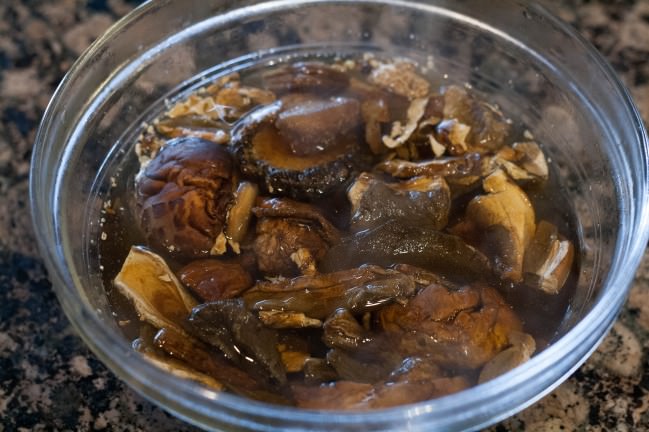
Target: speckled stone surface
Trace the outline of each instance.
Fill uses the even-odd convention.
[[[73,61],[94,38],[137,3],[124,0],[2,0],[0,7],[0,431],[57,430],[113,430],[180,431],[195,430],[143,399],[123,384],[92,355],[77,336],[60,309],[35,246],[28,209],[28,172],[32,145],[39,120],[53,90]],[[637,274],[628,302],[612,331],[592,358],[553,393],[521,413],[489,429],[493,431],[521,430],[532,431],[649,431],[649,258],[647,254]],[[649,122],[649,0],[545,0],[545,4],[563,18],[572,23],[608,58],[630,89],[645,120]]]

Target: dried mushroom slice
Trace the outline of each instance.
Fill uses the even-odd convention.
[[[531,141],[514,143],[511,147],[506,146],[501,148],[496,154],[489,158],[485,158],[485,163],[483,169],[483,174],[485,176],[499,168],[506,172],[512,179],[519,183],[523,184],[527,182],[541,182],[547,180],[549,175],[549,170],[545,156],[536,142]]]
[[[536,229],[534,210],[525,192],[518,186],[501,170],[497,170],[483,180],[483,188],[487,194],[475,197],[467,207],[464,221],[454,227],[453,231],[468,239],[475,239],[479,249],[483,251],[491,260],[495,272],[502,278],[515,282],[520,282],[523,278],[523,261],[526,249],[533,237]]]
[[[231,157],[225,148],[209,141],[191,137],[170,141],[140,173],[136,181],[136,201],[140,225],[150,246],[167,251],[173,255],[188,257],[203,257],[209,255],[214,248],[215,243],[220,236],[225,238],[222,232],[229,204],[232,198],[233,178],[233,165]]]
[[[169,327],[182,329],[182,324],[191,310],[197,303],[191,295],[187,293],[163,259],[154,253],[143,248],[134,246],[130,251],[120,271],[114,280],[114,284],[123,295],[131,301],[141,320],[148,322],[157,328]]]
[[[242,181],[239,185],[234,193],[233,201],[226,218],[226,229],[224,233],[228,243],[234,252],[238,254],[241,252],[240,245],[248,231],[250,220],[252,216],[252,211],[259,192],[256,184],[246,181]]]
[[[410,99],[424,98],[429,94],[430,84],[426,79],[418,74],[416,65],[410,62],[403,61],[384,63],[375,61],[369,77],[369,82],[399,95],[404,96]]]
[[[538,225],[534,236],[526,251],[523,266],[524,278],[526,285],[539,289],[548,294],[556,295],[560,292],[570,272],[574,257],[574,246],[570,241],[560,236],[556,226],[546,221],[541,221]]]
[[[190,380],[204,385],[212,389],[219,391],[224,390],[224,385],[209,375],[201,372],[197,371],[183,362],[176,360],[172,358],[160,355],[155,355],[151,353],[145,353],[144,356],[149,362],[171,374],[181,378]]]
[[[238,123],[233,132],[231,145],[235,156],[238,160],[242,172],[259,180],[261,185],[267,192],[279,194],[301,199],[311,199],[325,195],[351,178],[368,160],[368,155],[361,151],[360,128],[353,128],[349,133],[333,137],[330,133],[325,137],[326,141],[319,140],[308,141],[297,139],[295,135],[298,129],[304,129],[310,121],[314,130],[319,130],[323,127],[334,127],[337,121],[342,121],[347,108],[339,110],[327,108],[327,104],[319,104],[320,110],[312,110],[299,116],[300,125],[283,133],[293,138],[287,138],[281,134],[276,124],[278,117],[283,114],[282,104],[278,102],[255,111]],[[340,119],[331,119],[332,115]],[[284,127],[290,129],[288,125]]]

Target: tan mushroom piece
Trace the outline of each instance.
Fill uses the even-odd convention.
[[[514,143],[511,147],[506,146],[501,148],[494,156],[485,160],[485,166],[483,169],[485,175],[499,168],[503,170],[514,180],[518,182],[541,181],[547,180],[549,175],[549,170],[546,159],[541,149],[537,143],[532,141]]]
[[[132,302],[141,320],[146,321],[158,328],[170,327],[176,329],[180,328],[179,323],[185,320],[193,308],[197,303],[181,284],[162,258],[156,254],[141,247],[132,247],[120,271],[114,280],[114,284],[122,294]]]
[[[559,235],[557,227],[546,221],[541,221],[538,225],[536,232],[526,252],[523,269],[525,283],[546,293],[554,295],[558,294],[565,283],[570,271],[574,257],[574,247],[572,243]]]
[[[483,188],[487,194],[475,197],[469,204],[466,211],[466,222],[470,231],[478,234],[481,238],[479,249],[489,249],[487,256],[491,257],[494,270],[500,277],[515,282],[520,282],[523,278],[523,262],[525,250],[532,239],[536,230],[534,210],[525,192],[510,179],[504,171],[498,169],[483,180]]]
[[[485,364],[480,373],[478,382],[481,383],[491,380],[503,374],[528,361],[536,349],[536,343],[533,337],[528,334],[520,332],[512,332],[509,337],[511,346],[498,354]]]

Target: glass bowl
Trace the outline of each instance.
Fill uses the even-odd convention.
[[[479,0],[440,0],[418,1],[386,0],[350,1],[290,0],[260,1],[197,0],[165,1],[146,2],[112,27],[81,56],[59,86],[45,114],[36,139],[31,172],[31,197],[33,220],[43,257],[64,311],[90,348],[111,370],[142,395],[193,424],[212,429],[275,430],[381,430],[392,429],[458,430],[482,427],[509,416],[538,400],[571,374],[597,346],[615,320],[648,240],[648,141],[639,116],[629,96],[603,58],[574,31],[539,6],[521,1],[505,0],[495,5]],[[224,68],[236,69],[260,62],[272,62],[313,51],[344,54],[372,51],[412,58],[441,76],[448,83],[468,85],[527,125],[544,148],[576,211],[578,228],[580,271],[575,295],[551,345],[523,365],[498,378],[465,391],[431,401],[372,412],[320,412],[273,406],[218,392],[161,371],[136,353],[117,327],[107,301],[96,254],[103,200],[110,188],[108,168],[132,154],[132,136],[156,101],[195,87]]]

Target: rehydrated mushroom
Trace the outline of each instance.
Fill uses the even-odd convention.
[[[417,73],[416,65],[410,62],[404,61],[383,63],[378,62],[374,63],[374,67],[369,77],[369,81],[374,84],[385,89],[410,99],[423,98],[427,96],[429,91],[430,85],[428,81]]]
[[[216,259],[200,259],[192,262],[182,268],[179,272],[179,277],[185,286],[189,287],[196,296],[204,302],[208,302],[236,297],[249,288],[253,286],[254,282],[248,271],[240,264],[236,262],[229,262]]]
[[[277,127],[278,117],[284,114],[282,102],[278,102],[258,109],[240,121],[233,131],[231,144],[235,155],[239,161],[241,170],[245,174],[259,179],[267,191],[297,198],[315,198],[326,194],[345,182],[367,163],[368,156],[360,150],[359,127],[348,128],[349,124],[342,118],[348,110],[358,109],[352,102],[334,101],[330,103],[334,105],[339,103],[345,106],[333,108],[327,103],[314,103],[313,108],[308,114],[303,112],[284,122],[285,135],[290,135],[291,139],[284,138]],[[318,139],[309,141],[296,138],[297,130],[308,130],[307,125],[311,122],[313,130],[322,130],[323,126],[331,126],[332,116],[336,117],[347,125],[349,132],[343,135],[327,134],[325,142]],[[310,96],[312,101],[318,97]],[[312,110],[317,106],[321,110]],[[332,136],[337,137],[331,142]],[[314,137],[310,131],[309,136]]]
[[[114,279],[114,284],[121,293],[131,301],[141,320],[148,322],[158,329],[164,327],[181,329],[184,319],[196,304],[196,302],[180,283],[162,258],[158,255],[141,247],[133,246],[125,260],[120,271]]]
[[[548,294],[557,295],[562,288],[569,274],[574,257],[574,247],[572,243],[560,235],[556,226],[546,221],[541,221],[537,226],[535,234],[526,251],[523,266],[524,278],[526,285],[539,289]]]
[[[258,188],[256,184],[244,181],[239,184],[234,194],[233,202],[227,214],[225,234],[227,241],[235,253],[239,254],[241,252],[240,247],[240,243],[245,237],[248,231],[249,224],[252,214],[252,210],[258,195]]]
[[[291,92],[313,92],[320,95],[333,94],[340,94],[349,84],[349,75],[321,62],[305,62],[303,63],[296,63],[280,67],[269,72],[264,75],[263,80],[266,88],[279,95]]]
[[[383,142],[385,146],[391,149],[397,148],[407,142],[411,136],[417,129],[419,121],[421,120],[425,112],[426,107],[428,103],[428,98],[422,98],[413,99],[407,111],[406,125],[402,125],[401,121],[397,121],[393,123],[390,134],[383,137]]]
[[[447,378],[440,374],[438,369],[428,361],[417,358],[404,359],[403,364],[386,379],[374,384],[362,383],[342,380],[328,385],[322,385],[318,387],[306,386],[292,386],[298,407],[309,409],[332,410],[365,410],[387,408],[399,405],[414,403],[445,395],[454,393],[469,387],[469,381],[463,377],[453,377]]]
[[[461,287],[459,290],[451,290],[442,285],[432,284],[421,291],[405,305],[391,305],[378,312],[381,328],[394,335],[393,339],[400,344],[399,351],[416,356],[424,356],[444,367],[457,368],[476,368],[482,366],[510,345],[510,335],[521,331],[522,325],[512,309],[494,289],[481,283]]]
[[[345,140],[357,135],[357,130],[361,123],[359,102],[355,99],[339,96],[333,96],[328,98],[316,97],[306,94],[297,94],[291,93],[281,98],[282,106],[275,124],[280,136],[286,140],[292,153],[297,156],[311,156],[325,153],[334,150],[341,145],[345,146]]]
[[[375,266],[361,266],[360,268],[315,276],[302,276],[291,279],[284,279],[258,283],[242,295],[250,310],[267,311],[288,311],[302,313],[308,317],[322,320],[329,316],[337,309],[344,308],[356,313],[374,310],[392,302],[405,302],[405,299],[414,294],[415,284],[411,278],[396,271]]]
[[[453,85],[446,88],[443,94],[444,98],[444,104],[443,113],[444,119],[454,119],[471,128],[467,135],[466,140],[470,147],[471,151],[496,151],[504,145],[511,128],[510,123],[497,108],[477,99],[462,88]]]
[[[259,373],[261,368],[267,375],[267,379],[271,379],[280,384],[286,384],[286,372],[284,368],[277,348],[278,342],[276,333],[266,327],[250,312],[246,309],[243,300],[239,298],[212,302],[196,306],[187,321],[187,331],[203,342],[219,349],[230,361],[252,373]]]
[[[339,234],[336,228],[313,207],[307,204],[287,199],[274,198],[261,200],[257,207],[253,208],[253,212],[258,219],[257,226],[257,236],[254,241],[253,248],[257,257],[259,269],[263,272],[272,275],[292,276],[300,272],[304,274],[314,274],[316,270],[316,264],[324,255],[330,246],[338,242]]]
[[[323,341],[329,348],[340,348],[350,350],[354,350],[371,341],[371,335],[361,326],[353,315],[347,309],[338,309],[326,321],[323,328]]]
[[[478,382],[481,383],[488,381],[501,375],[528,361],[536,349],[536,343],[533,337],[529,334],[518,332],[512,332],[509,336],[510,347],[500,352],[484,365],[480,373]]]
[[[189,137],[189,136],[212,141],[218,144],[224,144],[228,142],[230,138],[228,131],[229,125],[220,120],[215,120],[205,115],[189,114],[184,116],[171,118],[164,118],[154,123],[155,130],[161,135],[167,138]]]
[[[478,182],[483,171],[483,156],[477,153],[467,153],[462,156],[449,157],[445,157],[415,162],[399,159],[393,159],[384,161],[377,165],[376,169],[387,173],[396,178],[410,178],[418,176],[442,176],[450,186],[461,187],[468,187]]]
[[[136,196],[140,225],[149,244],[153,247],[163,249],[175,255],[187,257],[201,257],[209,255],[217,238],[222,232],[228,206],[232,198],[232,186],[233,166],[231,158],[226,149],[212,142],[197,138],[189,137],[170,141],[156,156],[139,175],[136,182]]]
[[[194,338],[171,328],[163,328],[155,335],[154,344],[172,358],[181,360],[197,371],[208,375],[234,393],[257,400],[286,405],[291,403],[290,398],[280,393],[273,391],[264,383],[256,378],[254,374],[250,374],[233,365],[223,357],[212,351],[209,346]]]
[[[460,122],[456,119],[449,119],[441,121],[437,126],[436,129],[437,136],[434,143],[431,141],[431,146],[435,143],[443,145],[449,154],[455,156],[462,155],[469,151],[468,138],[471,130],[471,126]]]
[[[404,181],[393,183],[387,183],[368,173],[362,173],[357,178],[355,182],[348,190],[348,197],[352,207],[352,216],[351,223],[354,230],[358,231],[377,226],[389,220],[399,223],[414,224],[428,226],[435,229],[441,229],[446,226],[451,205],[451,192],[444,179],[440,176],[430,177],[417,177]]]
[[[464,242],[460,237],[444,233],[428,227],[397,224],[388,222],[377,227],[351,235],[329,250],[320,265],[322,271],[336,271],[343,267],[355,266],[368,263],[386,267],[398,264],[410,264],[438,273],[454,281],[466,282],[478,279],[489,278],[491,271],[488,259],[478,250]]]
[[[486,159],[486,167],[483,168],[484,174],[492,172],[499,168],[506,172],[512,179],[518,182],[544,181],[548,179],[549,169],[544,154],[536,142],[529,141],[515,143],[510,147],[506,146],[501,148],[493,157]]]
[[[143,354],[146,359],[153,364],[158,367],[173,375],[199,383],[218,391],[224,390],[224,385],[209,375],[195,370],[183,362],[175,360],[166,356],[160,355],[154,355],[152,352],[148,352]]]
[[[466,238],[477,239],[478,248],[490,257],[495,271],[500,277],[515,282],[520,282],[523,278],[523,262],[525,251],[533,237],[536,229],[534,210],[525,192],[519,187],[501,170],[497,170],[483,180],[483,188],[487,194],[476,196],[467,206],[465,220],[452,230]]]

